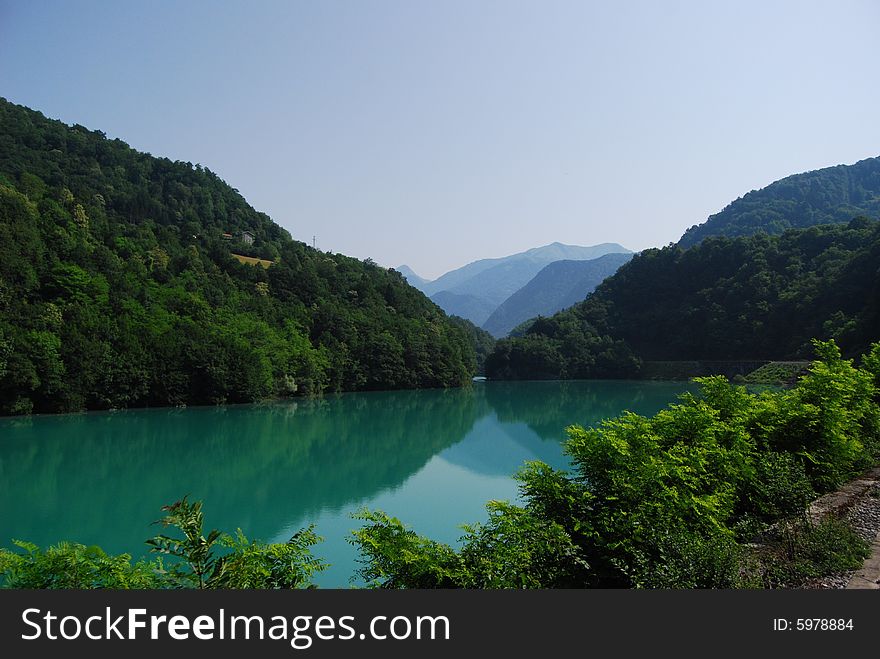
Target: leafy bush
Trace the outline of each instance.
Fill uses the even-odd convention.
[[[562,526],[556,522],[549,522],[536,516],[532,510],[500,501],[492,501],[487,506],[489,522],[465,527],[466,533],[461,554],[465,572],[464,588],[540,588],[552,583],[556,587],[581,587],[589,575],[590,567],[577,546]]]
[[[156,522],[166,527],[173,526],[181,531],[183,538],[174,538],[161,534],[147,540],[147,544],[151,546],[151,551],[179,559],[189,567],[188,573],[178,571],[176,575],[179,580],[188,580],[199,588],[205,588],[210,576],[218,566],[218,559],[213,552],[215,544],[220,540],[222,533],[216,530],[210,531],[207,536],[203,535],[203,524],[202,501],[190,503],[185,496],[183,499],[161,508],[169,514]]]
[[[736,520],[734,528],[738,538],[745,541],[752,540],[761,533],[767,523],[773,520],[798,517],[803,514],[808,504],[815,496],[815,491],[808,477],[802,460],[789,453],[780,453],[773,451],[757,452],[737,498]]]
[[[234,537],[226,535],[221,538],[222,545],[230,549],[231,553],[221,558],[208,583],[208,588],[235,589],[281,589],[312,588],[311,577],[326,568],[326,563],[311,555],[311,547],[320,542],[321,538],[314,533],[313,526],[297,531],[286,543],[266,544],[247,539],[239,529]]]
[[[649,554],[640,548],[634,551],[632,559],[622,566],[632,586],[639,588],[681,589],[686,588],[734,588],[743,586],[741,571],[745,555],[744,549],[728,534],[719,533],[703,536],[680,530],[657,528],[650,531],[647,546],[653,547]]]
[[[449,546],[426,538],[405,527],[399,520],[379,511],[362,511],[354,517],[370,523],[354,532],[352,542],[360,551],[363,565],[358,574],[367,584],[383,588],[539,588],[551,583],[556,587],[576,587],[581,585],[589,570],[577,547],[559,524],[541,520],[528,510],[505,502],[493,501],[487,504],[489,522],[465,527],[462,550],[458,551]]]
[[[157,523],[178,529],[182,537],[158,535],[147,541],[152,551],[174,559],[167,564],[161,559],[131,563],[131,555],[108,556],[99,547],[63,542],[44,550],[32,544],[19,541],[14,542],[24,553],[0,549],[0,585],[7,588],[114,589],[206,588],[213,589],[271,589],[311,587],[310,577],[326,568],[326,564],[311,555],[310,548],[321,540],[310,527],[299,531],[286,544],[265,544],[247,539],[239,529],[235,537],[213,530],[204,535],[202,505],[200,501],[190,502],[185,498],[162,508],[168,514]]]
[[[707,588],[789,583],[794,576],[819,574],[852,565],[862,556],[863,546],[838,522],[831,520],[814,527],[804,526],[807,502],[877,461],[878,395],[876,384],[880,350],[875,344],[859,368],[842,357],[834,341],[814,343],[817,358],[794,389],[753,394],[721,377],[699,378],[700,395],[688,394],[650,419],[629,412],[591,428],[571,426],[565,450],[571,458],[572,472],[557,471],[542,463],[530,463],[519,475],[524,506],[491,502],[487,524],[468,527],[460,551],[407,531],[399,521],[368,512],[363,517],[374,524],[355,533],[365,564],[363,574],[379,578],[384,586],[405,587],[423,584],[475,587],[540,587],[599,586]],[[788,555],[784,563],[766,561],[747,544],[773,526],[792,530],[782,549],[767,550]]]
[[[391,517],[383,512],[363,510],[353,515],[354,519],[364,520],[368,524],[353,532],[352,543],[360,550],[362,566],[356,574],[371,586],[385,588],[446,588],[461,587],[463,580],[463,569],[460,558],[450,546],[423,537],[406,527],[399,519]]]
[[[768,547],[756,552],[758,574],[763,587],[797,587],[809,579],[859,568],[870,553],[870,545],[841,519],[831,516],[815,524],[805,520],[786,521],[776,530],[780,537]]]
[[[25,551],[21,554],[0,548],[0,584],[6,588],[39,589],[136,589],[163,588],[169,585],[162,573],[162,565],[159,561],[131,563],[131,556],[127,554],[114,556],[108,555],[98,547],[66,542],[62,542],[43,550],[31,543],[15,541],[15,545]]]

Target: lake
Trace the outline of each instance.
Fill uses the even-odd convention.
[[[176,409],[148,409],[0,419],[0,545],[10,546],[12,537],[45,546],[63,539],[100,546],[109,552],[146,556],[144,540],[159,531],[151,522],[162,516],[160,507],[187,494],[204,502],[206,526],[231,532],[240,527],[248,537],[283,543],[299,528],[313,522],[324,540],[313,551],[334,565],[316,578],[321,587],[348,587],[357,565],[355,551],[345,540],[358,525],[349,515],[360,508],[381,509],[437,540],[455,543],[461,535],[460,524],[485,520],[484,503],[491,499],[517,500],[517,484],[511,475],[527,460],[541,460],[561,469],[568,465],[562,450],[566,425],[590,425],[626,410],[651,415],[695,385],[684,382],[571,381],[567,382],[485,382],[465,389],[356,393],[254,405]]]

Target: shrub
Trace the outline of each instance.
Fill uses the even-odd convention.
[[[687,395],[649,419],[629,412],[591,428],[569,427],[566,451],[571,459],[571,474],[532,462],[519,475],[524,506],[490,503],[488,523],[467,528],[460,552],[408,531],[399,521],[368,513],[363,517],[374,524],[355,533],[365,565],[363,574],[392,586],[547,587],[577,586],[691,588],[786,584],[856,565],[864,555],[864,544],[838,519],[810,526],[804,514],[808,502],[878,459],[880,346],[873,346],[861,369],[842,357],[834,341],[814,342],[817,358],[792,390],[753,394],[721,377],[699,378],[700,395]],[[747,543],[773,526],[784,531],[780,540],[757,552]]]
[[[131,563],[131,555],[110,556],[98,547],[64,542],[43,550],[30,543],[14,541],[23,553],[0,549],[0,585],[7,588],[95,589],[100,588],[128,589],[191,588],[231,589],[248,588],[266,589],[311,587],[311,577],[325,568],[327,564],[311,555],[310,548],[321,540],[310,527],[299,531],[285,544],[266,544],[250,540],[239,530],[234,538],[215,530],[203,534],[202,502],[190,502],[185,498],[162,509],[169,513],[157,523],[179,529],[182,537],[158,535],[147,541],[154,552],[170,557],[173,561],[167,565],[160,559]]]
[[[6,588],[39,589],[135,589],[162,588],[168,585],[163,573],[162,565],[159,561],[131,563],[131,556],[127,554],[111,556],[98,547],[66,542],[62,542],[43,550],[31,543],[15,541],[15,545],[25,552],[23,553],[0,549],[0,583]]]

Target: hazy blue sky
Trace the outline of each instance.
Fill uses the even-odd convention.
[[[634,249],[666,244],[737,197],[788,174],[880,155],[880,2],[873,0],[690,2],[436,1],[64,2],[0,0],[0,95],[59,119],[101,130],[149,153],[206,165],[303,241],[317,235],[318,247],[395,266],[404,263],[430,278],[479,257],[499,256],[555,241],[578,244],[614,241]]]

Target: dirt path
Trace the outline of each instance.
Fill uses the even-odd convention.
[[[855,573],[850,579],[846,586],[846,589],[880,589],[880,532],[878,532],[872,545],[871,554],[866,560],[862,568]]]
[[[880,467],[876,467],[838,489],[819,498],[809,508],[808,515],[814,523],[831,513],[844,518],[851,524],[856,532],[867,541],[872,543],[871,554],[865,561],[861,569],[822,578],[807,586],[821,588],[871,589],[880,589]]]

